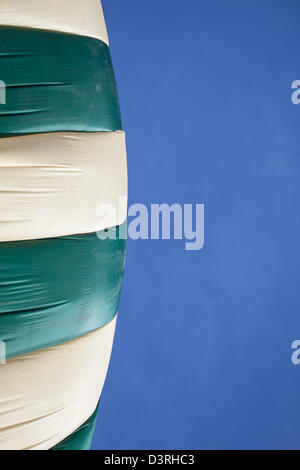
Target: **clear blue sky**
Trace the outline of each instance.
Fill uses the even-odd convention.
[[[300,368],[291,363],[291,342],[300,338],[300,107],[291,103],[291,82],[300,78],[300,3],[295,0],[151,0],[103,0],[128,144],[130,203],[204,203],[206,207],[206,245],[201,252],[186,252],[182,241],[129,241],[126,271],[116,339],[93,446],[98,449],[163,449],[300,448]]]

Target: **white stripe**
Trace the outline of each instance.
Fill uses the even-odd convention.
[[[97,405],[105,380],[110,358],[114,335],[116,320],[115,319],[103,328],[73,341],[8,361],[6,365],[0,365],[0,450],[46,450],[51,448],[67,437],[86,421],[93,413]]]
[[[121,224],[126,220],[127,202],[127,174],[125,136],[123,132],[105,132],[101,133],[51,133],[0,139],[0,241],[11,241],[44,238],[75,234],[91,233]],[[110,204],[112,208],[101,208],[103,204]]]
[[[0,24],[59,31],[81,35],[88,36],[99,39],[108,44],[108,38],[100,0],[0,0]]]

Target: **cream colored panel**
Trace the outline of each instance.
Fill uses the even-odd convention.
[[[56,133],[42,134],[0,139],[0,241],[11,241],[46,238],[74,234],[91,233],[121,224],[126,220],[127,202],[127,174],[125,136],[123,132],[104,132],[102,133]]]
[[[0,0],[0,24],[59,31],[81,35],[88,36],[102,40],[108,44],[108,38],[100,0]]]
[[[86,421],[93,413],[98,403],[105,380],[110,358],[116,323],[116,319],[101,329],[77,339],[57,346],[11,360],[0,367],[0,450],[46,450],[51,448],[67,437]]]

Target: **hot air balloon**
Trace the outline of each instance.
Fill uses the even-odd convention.
[[[6,89],[0,104],[0,347],[2,358],[0,370],[0,450],[89,449],[111,354],[121,289],[125,258],[125,238],[120,236],[126,220],[126,203],[119,207],[120,198],[127,199],[127,176],[125,139],[122,128],[116,84],[100,0],[59,0],[10,0],[0,2],[0,72],[1,90]],[[100,208],[108,205],[116,209],[103,215]]]

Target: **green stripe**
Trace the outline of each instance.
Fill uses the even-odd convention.
[[[102,237],[106,234],[117,239],[99,239],[96,234],[89,234],[30,241],[0,243],[0,339],[6,343],[7,359],[71,340],[105,325],[113,319],[118,310],[124,267],[126,241],[118,238],[119,228],[114,228],[100,233]]]
[[[71,451],[88,450],[90,449],[96,425],[99,408],[99,403],[96,410],[90,418],[80,427],[76,431],[63,441],[51,449],[55,451]]]
[[[6,83],[6,104],[0,106],[0,137],[37,133],[63,131],[113,131],[122,129],[116,83],[109,48],[105,43],[99,40],[87,37],[50,31],[1,26],[0,31],[0,79]]]

